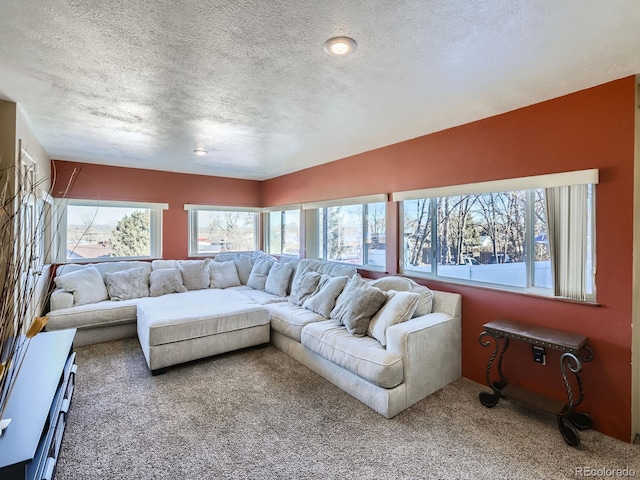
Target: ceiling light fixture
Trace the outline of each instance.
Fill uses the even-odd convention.
[[[325,52],[331,55],[340,56],[345,56],[353,52],[357,47],[357,43],[352,38],[343,36],[340,36],[331,38],[325,42],[323,47]]]
[[[193,153],[199,156],[203,156],[207,154],[208,153],[207,150],[200,148],[196,148],[198,149],[193,150]]]

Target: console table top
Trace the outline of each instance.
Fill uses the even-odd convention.
[[[497,335],[513,338],[537,345],[544,346],[567,352],[577,353],[585,347],[588,341],[588,337],[580,335],[556,330],[522,323],[508,320],[494,320],[483,325],[486,331],[492,332]]]

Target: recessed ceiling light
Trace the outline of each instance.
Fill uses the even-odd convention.
[[[207,154],[208,153],[207,150],[199,148],[198,148],[194,150],[193,153],[199,156],[203,156]]]
[[[357,43],[352,38],[343,36],[340,36],[331,38],[325,42],[323,47],[325,52],[331,55],[341,56],[345,56],[353,52],[357,47]]]

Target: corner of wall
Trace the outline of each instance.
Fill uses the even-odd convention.
[[[634,183],[633,206],[633,264],[632,287],[633,296],[632,307],[632,408],[631,414],[632,418],[631,442],[640,432],[640,75],[636,75],[634,147]]]

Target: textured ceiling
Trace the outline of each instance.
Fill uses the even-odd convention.
[[[52,158],[114,165],[254,179],[265,179],[486,117],[640,72],[640,3],[636,0],[438,0],[351,1],[250,0],[0,0],[0,97],[20,104],[41,143]],[[347,58],[329,57],[322,49],[325,40],[336,35],[350,35],[359,43],[356,52]],[[192,153],[195,148],[205,148],[210,153],[200,158]]]

